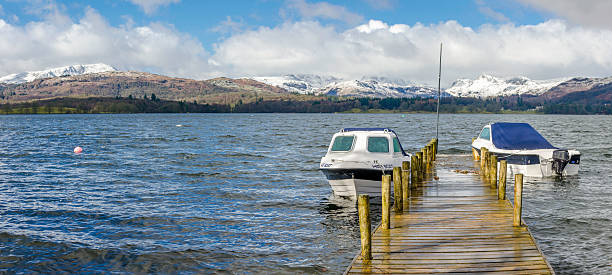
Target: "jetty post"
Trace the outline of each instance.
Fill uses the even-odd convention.
[[[437,158],[438,148],[439,150],[438,145],[439,145],[438,142],[438,138],[434,138],[433,141],[434,139],[434,160],[438,159]]]
[[[485,154],[487,149],[485,147],[481,147],[480,154],[480,162],[481,174],[485,175],[484,174],[485,168]]]
[[[363,194],[358,196],[358,209],[360,229],[361,245],[361,255],[364,260],[372,260],[371,245],[371,227],[370,210],[369,195]]]
[[[423,176],[425,176],[427,169],[427,154],[426,149],[424,146],[421,150],[422,156],[422,165],[421,167]]]
[[[426,173],[428,169],[429,171],[429,152],[427,146],[426,146],[421,149],[422,153],[423,151],[423,159],[425,171]]]
[[[505,200],[506,198],[506,187],[507,167],[507,161],[505,160],[501,160],[500,163],[500,167],[499,171],[500,177],[499,175],[498,194],[498,199],[501,200]]]
[[[497,157],[495,154],[491,154],[490,169],[490,181],[491,187],[496,188],[497,186],[497,174],[498,176],[497,167]]]
[[[402,190],[403,192],[402,184],[401,171],[401,167],[394,167],[393,170],[393,174],[394,196],[394,206],[393,208],[396,213],[400,213],[402,210]]]
[[[479,161],[480,160],[480,156],[479,155],[474,147],[472,147],[472,151],[473,157],[475,161]],[[476,138],[472,138],[472,145],[473,143],[474,142]]]
[[[513,226],[518,227],[522,226],[521,222],[522,214],[522,202],[523,180],[523,175],[521,174],[515,174],[515,178],[514,199],[514,205]]]
[[[403,210],[407,210],[409,205],[410,187],[410,168],[411,162],[405,161],[403,161],[402,164],[401,174],[402,184],[402,202],[403,204],[402,208]]]
[[[431,164],[433,164],[433,162],[435,159],[435,153],[434,144],[432,140],[428,145],[428,150],[430,154],[430,159],[429,157],[430,163]]]
[[[383,175],[382,178],[381,192],[382,198],[382,208],[381,227],[384,229],[390,229],[390,189],[391,175]]]
[[[423,153],[422,151],[420,152],[416,152],[417,157],[418,159],[417,166],[419,172],[418,175],[419,180],[421,180],[423,179],[423,175],[422,175],[424,171],[423,164]]]
[[[411,180],[412,184],[411,185],[411,189],[415,186],[416,182],[418,179],[418,156],[415,154],[411,156],[410,166],[411,164]]]
[[[489,174],[490,156],[490,154],[488,150],[485,150],[484,157],[484,163],[483,178],[487,181]]]

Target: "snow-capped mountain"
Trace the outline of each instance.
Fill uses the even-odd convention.
[[[101,63],[95,64],[77,65],[54,68],[40,71],[24,72],[15,74],[11,74],[0,78],[0,83],[17,84],[28,82],[38,79],[55,77],[62,76],[69,76],[86,74],[91,73],[96,73],[112,71],[117,71],[115,68],[109,65]]]
[[[413,82],[400,79],[394,79],[383,77],[364,77],[360,80],[345,80],[331,76],[307,75],[287,75],[276,77],[255,77],[251,79],[270,85],[280,87],[292,92],[304,94],[319,94],[341,96],[368,97],[378,97],[382,98],[387,97],[431,97],[436,95],[438,91],[434,88],[415,84]]]
[[[331,83],[341,81],[341,79],[331,76],[325,76],[306,74],[291,74],[283,76],[259,77],[254,77],[250,79],[252,79],[266,84],[283,88],[291,92],[303,94],[313,94],[318,93],[321,88]]]
[[[381,82],[371,79],[369,80],[354,80],[332,83],[320,89],[318,94],[352,97],[371,97],[380,98],[393,97],[397,98],[402,97],[433,97],[437,95],[437,89],[430,87],[415,85],[400,85],[391,83]]]
[[[539,95],[548,91],[552,88],[568,80],[570,78],[547,80],[534,80],[524,77],[500,78],[485,74],[481,74],[477,79],[458,79],[448,88],[444,90],[453,96],[460,97],[477,97],[481,98],[522,94]]]

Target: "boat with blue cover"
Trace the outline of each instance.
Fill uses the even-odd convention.
[[[485,148],[497,156],[498,161],[505,159],[508,165],[508,175],[519,174],[519,173],[529,177],[541,177],[560,176],[577,175],[579,171],[581,153],[576,150],[559,149],[551,144],[538,132],[533,127],[527,123],[517,123],[499,122],[484,126],[479,136],[473,141],[472,146],[476,155],[475,158],[479,158],[481,152],[481,148]]]
[[[344,128],[333,136],[327,152],[320,162],[320,169],[327,178],[334,194],[338,196],[356,199],[358,194],[367,194],[371,196],[380,196],[382,174],[392,174],[393,167],[400,166],[403,161],[410,161],[410,155],[404,151],[397,135],[391,128]]]

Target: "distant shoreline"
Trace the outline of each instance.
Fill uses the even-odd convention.
[[[345,98],[326,97],[306,100],[258,100],[254,102],[244,103],[240,102],[229,104],[186,102],[144,98],[138,99],[130,98],[90,97],[88,98],[58,98],[18,103],[0,104],[0,114],[6,115],[17,114],[109,114],[132,113],[365,113],[369,114],[382,113],[412,114],[419,113],[435,113],[437,101],[431,98]],[[487,99],[467,98],[441,98],[440,113],[451,114],[559,114],[582,115],[612,115],[612,109],[610,104],[589,105],[583,104],[551,103],[540,104],[527,102],[523,102],[519,99],[514,101],[510,98]]]

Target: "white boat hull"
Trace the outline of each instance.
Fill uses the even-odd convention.
[[[381,181],[377,181],[361,179],[340,179],[336,180],[329,180],[329,183],[333,191],[333,195],[346,198],[356,200],[358,194],[365,194],[371,197],[381,197],[381,187],[382,183]],[[393,196],[393,184],[391,181],[390,188],[391,190],[390,195]]]
[[[524,165],[510,164],[508,166],[507,175],[512,176],[512,177],[516,174],[522,174],[526,177],[552,177],[556,176],[551,167],[545,167],[550,165],[537,164],[529,165]],[[570,176],[577,175],[579,171],[579,165],[572,164],[568,164],[563,171],[562,176]]]
[[[507,164],[507,176],[513,178],[515,174],[522,174],[526,177],[552,177],[557,176],[552,167],[552,162],[545,162],[543,163],[527,165],[511,164]],[[579,171],[579,164],[567,164],[561,176],[571,176],[578,175]],[[500,166],[498,161],[498,170],[499,172]]]

